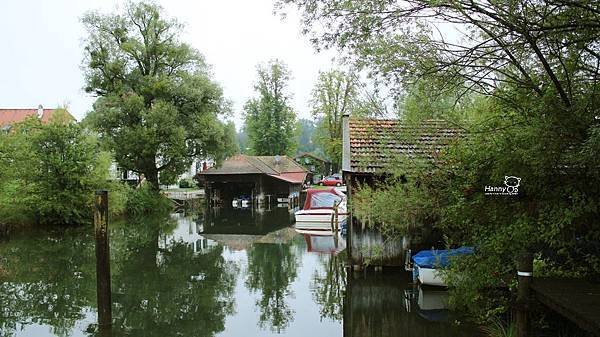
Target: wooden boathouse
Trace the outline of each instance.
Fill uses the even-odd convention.
[[[343,119],[343,146],[342,169],[344,180],[347,185],[348,201],[351,205],[352,193],[361,185],[374,186],[378,183],[385,182],[386,177],[402,163],[402,168],[409,173],[413,159],[422,159],[435,161],[440,151],[461,134],[459,130],[449,127],[447,122],[440,120],[428,120],[417,124],[413,123],[407,123],[397,119],[362,119],[350,118],[347,114]],[[361,266],[366,261],[375,266],[402,266],[404,262],[404,250],[411,247],[411,242],[414,238],[407,237],[388,240],[376,229],[369,229],[363,224],[359,224],[353,217],[349,218],[348,250],[349,264]]]
[[[213,205],[221,205],[230,206],[233,200],[243,198],[251,200],[254,205],[259,205],[269,203],[298,203],[301,190],[307,176],[308,171],[303,167],[287,156],[260,156],[238,155],[224,161],[219,167],[214,167],[198,173],[195,178],[204,189],[207,200]]]

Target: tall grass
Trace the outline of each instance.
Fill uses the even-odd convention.
[[[490,319],[487,325],[481,328],[482,332],[489,337],[512,337],[516,336],[516,326],[512,319],[509,319],[508,322],[504,322],[503,320],[497,317],[493,317],[495,318]]]

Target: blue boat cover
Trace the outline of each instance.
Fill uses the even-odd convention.
[[[412,257],[413,262],[421,268],[435,268],[444,267],[448,266],[449,262],[449,257],[454,256],[465,255],[473,253],[473,247],[463,247],[465,246],[456,249],[442,250],[423,250],[419,252]]]

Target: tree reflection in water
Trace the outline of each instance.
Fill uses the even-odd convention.
[[[223,330],[225,317],[234,311],[233,291],[237,266],[226,263],[222,255],[222,246],[214,246],[204,251],[195,253],[190,245],[182,241],[174,242],[164,249],[159,249],[158,240],[165,225],[173,222],[162,218],[162,221],[148,220],[123,227],[124,235],[119,236],[123,239],[115,253],[118,261],[118,271],[113,278],[113,318],[114,326],[113,331],[117,330],[130,336],[211,336]]]
[[[161,233],[172,230],[175,225],[168,217],[155,216],[119,224],[111,224],[111,263],[113,302],[113,336],[213,336],[224,329],[225,317],[234,311],[233,291],[238,268],[235,264],[227,264],[222,256],[222,247],[214,246],[195,254],[191,245],[181,242],[173,242],[167,248],[159,249],[158,240]],[[0,329],[2,337],[19,333],[21,328],[30,324],[50,326],[51,333],[58,336],[70,336],[79,320],[95,323],[96,292],[94,243],[90,228],[65,229],[56,233],[29,233],[20,237],[16,236],[0,246],[0,253],[6,273],[0,281]]]
[[[294,295],[289,285],[297,278],[297,270],[299,266],[299,252],[295,249],[291,243],[281,244],[266,244],[256,243],[251,246],[247,252],[248,260],[248,265],[247,278],[245,283],[247,288],[252,292],[260,292],[261,296],[256,305],[260,311],[258,324],[263,329],[268,326],[272,332],[281,333],[290,323],[293,319],[294,312],[286,302],[286,297]]]
[[[313,299],[320,307],[320,313],[321,319],[325,318],[340,322],[343,318],[343,302],[345,294],[346,284],[346,271],[344,267],[344,262],[346,259],[346,254],[338,254],[336,255],[321,255],[319,261],[322,267],[315,270],[310,286]]]
[[[95,279],[94,248],[91,236],[78,229],[68,228],[63,230],[50,232],[41,231],[33,235],[17,235],[11,240],[0,245],[0,259],[6,273],[0,280],[0,335],[4,337],[12,335],[24,325],[33,324],[47,325],[51,327],[51,333],[58,336],[68,336],[76,323],[85,317],[85,309],[95,302]]]

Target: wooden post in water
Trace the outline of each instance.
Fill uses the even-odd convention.
[[[109,255],[110,249],[109,245],[108,226],[108,192],[105,190],[98,190],[95,194],[95,207],[94,218],[96,246],[96,260],[97,294],[98,318],[98,323],[100,330],[109,330],[112,322],[111,301],[110,261]]]
[[[533,273],[533,255],[528,252],[523,252],[518,258],[517,265],[518,281],[516,307],[516,337],[527,337],[529,328],[528,314],[529,308],[530,290]]]
[[[335,204],[335,202],[333,206],[333,211],[331,221],[331,229],[333,234],[335,235],[339,229],[338,210],[338,208],[339,204]]]

